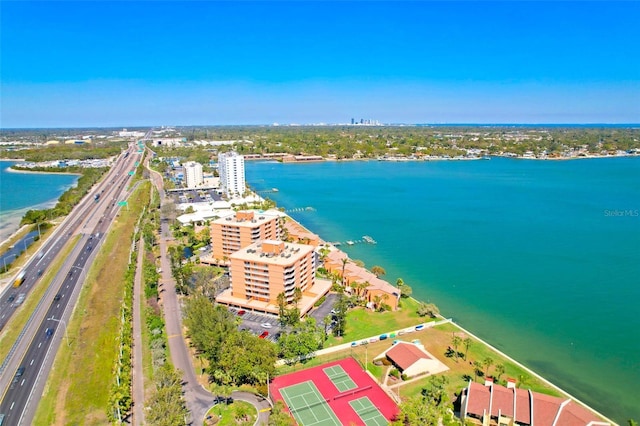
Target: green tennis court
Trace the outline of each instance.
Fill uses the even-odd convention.
[[[280,389],[280,393],[299,425],[304,426],[339,426],[340,422],[332,410],[323,398],[313,381],[307,381]]]
[[[373,404],[368,397],[361,397],[363,398],[356,399],[349,402],[350,405],[353,409],[367,426],[379,426],[388,425],[388,421]]]
[[[358,387],[342,367],[341,365],[335,365],[323,369],[324,372],[331,381],[341,393],[350,390],[357,388]]]

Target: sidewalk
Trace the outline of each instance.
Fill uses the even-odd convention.
[[[143,355],[142,330],[141,317],[141,303],[143,302],[142,293],[143,289],[142,282],[142,276],[144,253],[144,241],[141,236],[138,245],[138,253],[136,271],[134,280],[133,299],[133,364],[132,379],[133,415],[133,425],[141,425],[145,424],[144,409],[145,403],[144,380]]]

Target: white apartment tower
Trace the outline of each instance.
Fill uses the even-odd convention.
[[[244,157],[232,151],[231,152],[219,154],[218,161],[220,184],[221,189],[227,197],[240,196],[246,191],[244,163]]]
[[[186,187],[189,188],[195,188],[201,186],[203,182],[203,177],[202,164],[195,162],[188,162],[184,164]]]

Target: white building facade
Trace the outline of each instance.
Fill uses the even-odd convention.
[[[220,188],[227,197],[242,196],[246,190],[244,162],[244,157],[232,151],[232,152],[219,154],[218,159],[218,167],[220,179]]]
[[[185,178],[187,188],[195,188],[201,186],[204,181],[203,177],[203,173],[202,164],[195,162],[188,162],[184,164]]]

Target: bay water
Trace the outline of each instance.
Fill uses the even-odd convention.
[[[400,277],[412,287],[416,299],[436,303],[443,314],[617,422],[624,423],[630,418],[640,419],[640,316],[640,157],[562,161],[538,161],[497,158],[487,161],[384,162],[373,161],[284,164],[273,162],[246,162],[247,183],[291,212],[291,216],[326,240],[344,243],[340,246],[351,258],[363,260],[368,268],[380,264],[386,271],[384,278],[393,283]],[[378,243],[345,245],[346,240],[358,241],[365,235],[373,237]]]
[[[68,188],[75,185],[78,179],[77,175],[50,173],[19,173],[7,171],[16,161],[0,161],[0,241],[3,241],[18,229],[20,220],[28,209],[41,209],[55,206],[58,199]]]

